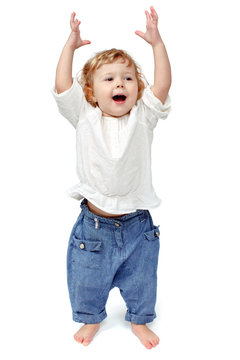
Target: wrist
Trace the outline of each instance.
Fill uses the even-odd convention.
[[[153,49],[155,49],[160,48],[164,46],[164,44],[161,38],[159,40],[152,44],[151,44]]]
[[[65,49],[69,52],[70,52],[74,53],[75,49],[75,48],[70,39],[68,39],[64,46]]]
[[[71,32],[68,39],[67,40],[65,44],[65,48],[74,53],[74,51],[79,47],[75,45],[77,44],[76,38],[76,34],[73,32]]]

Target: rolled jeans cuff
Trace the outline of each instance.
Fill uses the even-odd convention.
[[[79,314],[73,313],[73,321],[81,323],[90,324],[95,324],[99,323],[104,320],[107,316],[107,315],[105,310],[98,314],[91,315],[85,314]]]
[[[142,325],[151,322],[156,318],[156,314],[150,315],[140,315],[132,314],[128,312],[127,311],[125,318],[126,321],[129,321],[137,325]]]

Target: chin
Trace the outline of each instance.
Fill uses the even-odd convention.
[[[120,117],[126,115],[130,113],[131,109],[127,109],[119,111],[121,110],[119,109],[120,110],[113,113],[115,114],[111,116]]]
[[[121,117],[126,115],[130,113],[130,111],[126,112],[124,112],[119,114],[111,115],[114,117]]]
[[[120,109],[108,109],[110,110],[106,109],[106,110],[100,108],[102,112],[103,116],[118,117],[120,117],[126,115],[130,113],[131,109],[129,109],[128,107],[124,109],[118,108]]]

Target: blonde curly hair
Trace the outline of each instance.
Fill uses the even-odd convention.
[[[141,72],[141,70],[139,66],[127,52],[123,50],[112,48],[112,49],[99,52],[94,56],[87,61],[82,70],[80,75],[77,75],[77,79],[83,89],[86,99],[91,105],[95,107],[97,106],[93,98],[93,74],[95,70],[100,68],[103,64],[109,64],[113,63],[119,59],[123,59],[123,64],[126,60],[128,62],[128,66],[134,66],[137,80],[138,84],[138,94],[137,101],[142,97],[143,91],[146,85],[144,84],[147,82],[144,76]]]

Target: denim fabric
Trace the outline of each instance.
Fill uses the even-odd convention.
[[[80,205],[82,209],[72,230],[69,241],[67,259],[68,286],[74,321],[84,323],[99,323],[107,316],[105,307],[110,290],[114,287],[118,287],[127,307],[126,320],[136,324],[144,324],[152,321],[156,317],[155,310],[157,282],[157,269],[160,241],[159,237],[160,233],[159,226],[154,226],[149,210],[138,210],[120,217],[110,218],[99,216],[90,211],[87,205],[87,200],[83,199]]]

